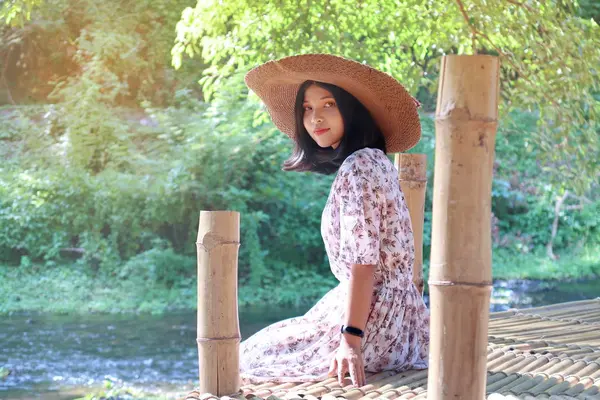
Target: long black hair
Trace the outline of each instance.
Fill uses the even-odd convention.
[[[355,151],[366,147],[379,149],[386,153],[385,139],[380,129],[369,112],[360,101],[343,89],[335,85],[316,81],[305,81],[299,88],[295,103],[295,117],[296,133],[295,148],[289,159],[284,162],[282,170],[291,171],[310,171],[325,174],[331,174],[337,171],[345,159]],[[320,86],[332,93],[343,120],[344,134],[337,149],[320,147],[312,138],[304,127],[304,110],[303,103],[306,89],[313,84]]]

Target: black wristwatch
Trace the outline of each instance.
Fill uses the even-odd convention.
[[[363,338],[364,336],[364,332],[360,329],[354,327],[341,325],[341,332],[342,334],[345,333]]]

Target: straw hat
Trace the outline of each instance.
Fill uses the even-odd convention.
[[[387,74],[363,64],[337,56],[326,54],[304,54],[267,62],[249,71],[245,77],[246,85],[258,95],[265,104],[272,119],[278,129],[293,139],[295,138],[295,119],[294,108],[298,88],[306,79],[333,84],[342,88],[354,96],[369,110],[385,137],[387,153],[403,152],[417,144],[421,135],[421,128],[417,110],[420,105],[396,79]]]

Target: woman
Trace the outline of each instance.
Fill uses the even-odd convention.
[[[321,231],[332,272],[340,282],[303,316],[280,321],[256,333],[239,345],[242,383],[318,381],[336,375],[341,386],[348,371],[353,385],[366,385],[365,372],[427,368],[429,340],[429,313],[412,280],[414,245],[408,210],[399,185],[397,171],[385,152],[402,152],[415,145],[420,137],[420,125],[417,110],[418,104],[393,77],[362,64],[336,56],[321,54],[309,54],[268,62],[247,73],[246,83],[264,102],[276,126],[295,141],[294,152],[283,169],[336,174],[322,217]]]

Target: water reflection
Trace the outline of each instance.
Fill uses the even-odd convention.
[[[499,281],[495,282],[491,301],[491,311],[503,311],[509,308],[526,308],[566,302],[584,300],[600,296],[600,280],[558,282],[517,280],[510,281]]]
[[[24,398],[31,398],[32,391],[42,389],[49,393],[64,387],[97,386],[106,378],[113,377],[128,382],[159,387],[173,383],[183,384],[194,379],[197,364],[195,314],[190,313],[157,317],[143,316],[88,315],[84,316],[51,316],[41,315],[4,317],[0,322],[0,365],[10,371],[10,375],[0,382],[0,398],[8,397],[8,390],[23,389]]]

